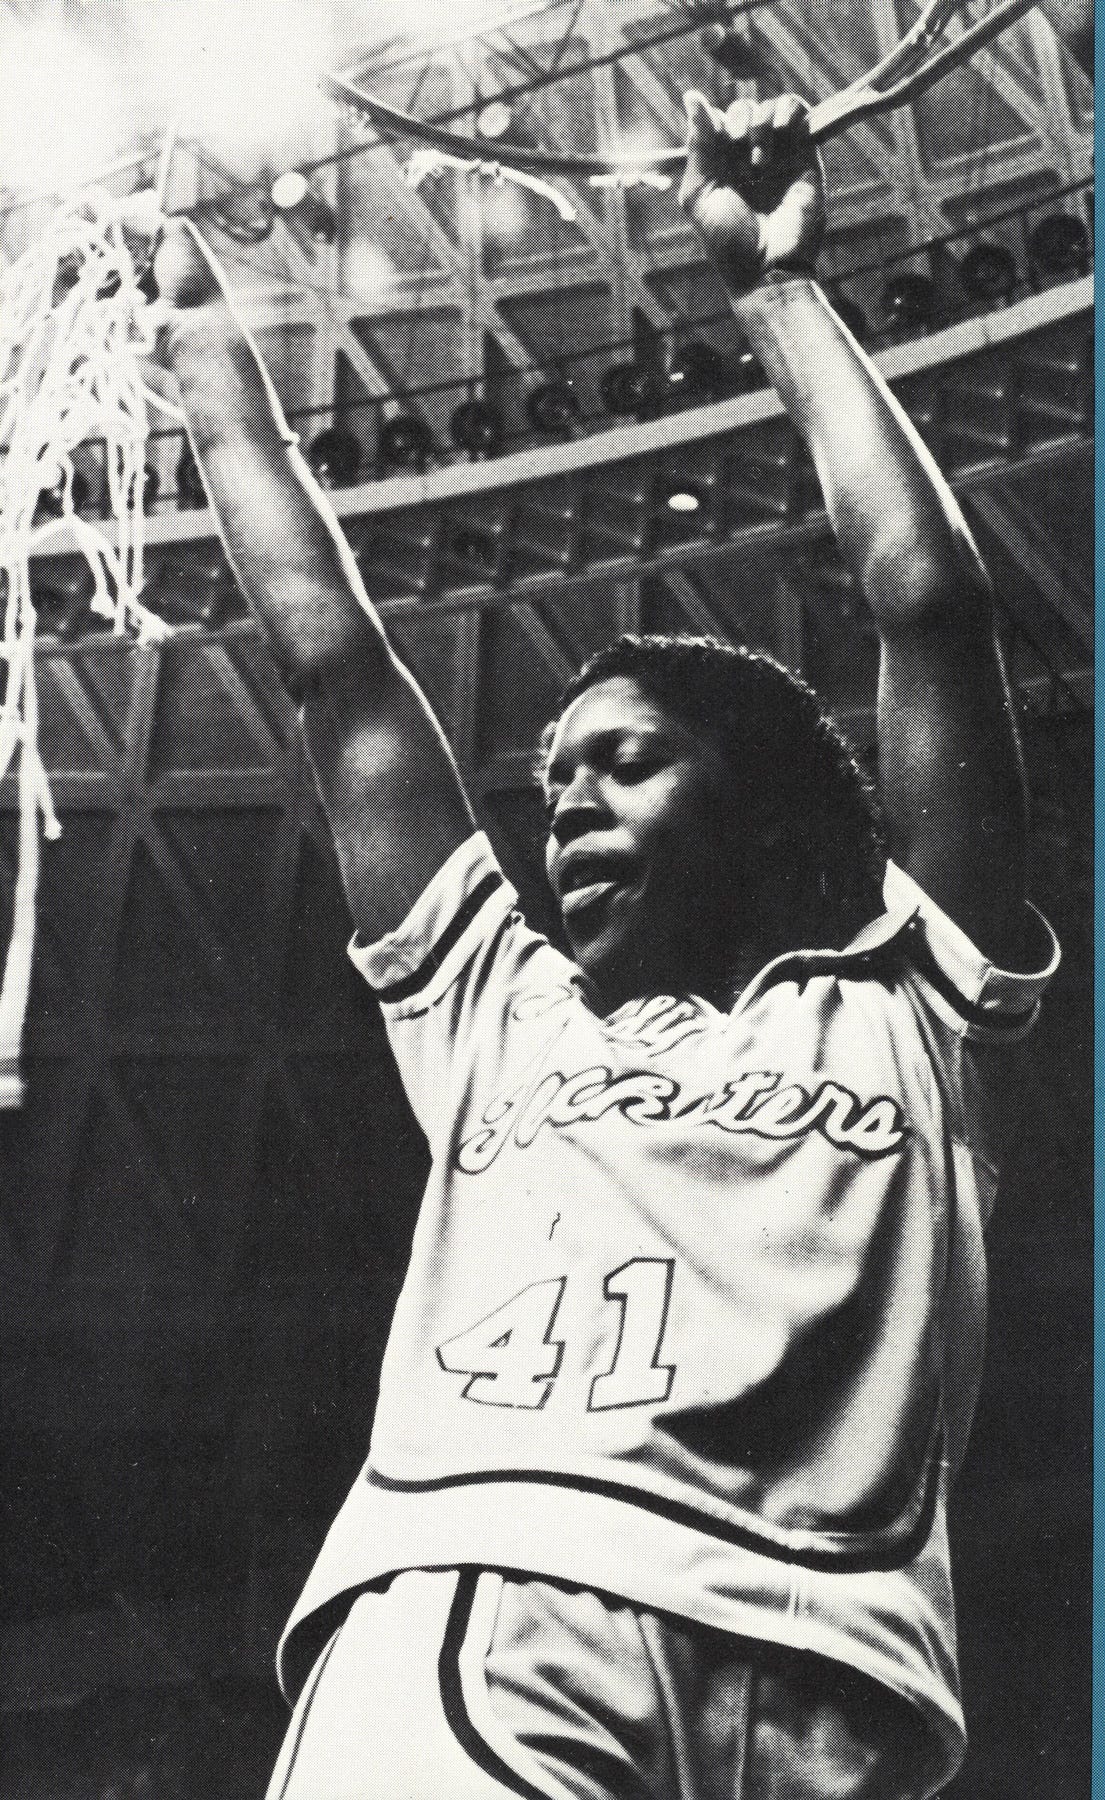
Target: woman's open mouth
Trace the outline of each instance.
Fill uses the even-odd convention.
[[[576,854],[567,856],[557,878],[561,911],[565,918],[573,918],[600,906],[628,885],[629,871],[621,859],[606,855]]]
[[[587,883],[564,893],[561,900],[561,910],[565,917],[577,915],[607,899],[618,890],[619,884],[611,879],[606,879]]]

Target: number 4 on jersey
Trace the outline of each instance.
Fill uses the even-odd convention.
[[[568,1278],[562,1277],[529,1286],[463,1332],[440,1345],[435,1352],[441,1368],[450,1373],[468,1376],[460,1397],[480,1404],[537,1410],[546,1404],[561,1366],[565,1344],[553,1334]],[[668,1314],[674,1270],[672,1259],[635,1258],[608,1274],[603,1284],[604,1298],[621,1308],[616,1341],[609,1368],[591,1381],[587,1411],[595,1412],[661,1402],[670,1396],[676,1366],[661,1361],[661,1350]]]
[[[517,1408],[540,1409],[548,1398],[563,1355],[564,1343],[551,1336],[566,1284],[565,1277],[531,1285],[466,1330],[436,1348],[439,1365],[448,1372],[469,1375],[461,1397],[483,1404]]]

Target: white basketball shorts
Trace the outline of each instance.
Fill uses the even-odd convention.
[[[297,1703],[267,1800],[575,1800],[901,1800],[925,1793],[926,1730],[912,1707],[882,1687],[836,1663],[722,1634],[606,1596],[528,1577],[481,1570],[405,1572],[358,1598],[318,1659]]]

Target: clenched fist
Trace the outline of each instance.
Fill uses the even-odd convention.
[[[826,212],[824,182],[819,158],[808,132],[808,107],[794,94],[763,102],[735,101],[724,113],[695,90],[684,96],[689,125],[688,160],[679,201],[699,229],[711,257],[729,288],[736,294],[749,292],[771,268],[812,272],[824,233]]]

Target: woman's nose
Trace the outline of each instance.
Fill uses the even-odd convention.
[[[592,826],[597,820],[605,815],[606,810],[598,784],[593,772],[581,768],[559,795],[552,813],[550,828],[552,834],[559,843],[565,844]]]

